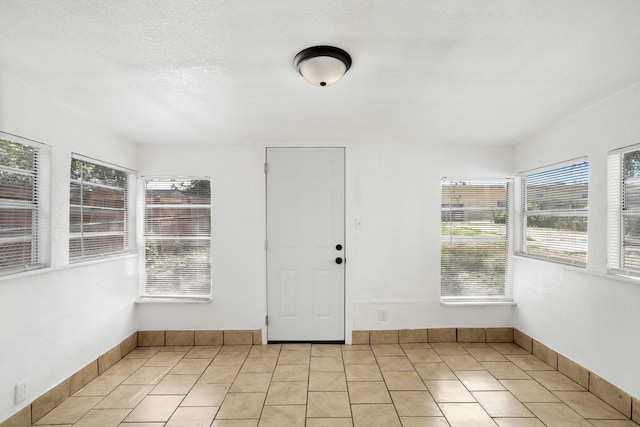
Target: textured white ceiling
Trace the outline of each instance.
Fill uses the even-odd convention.
[[[384,140],[427,143],[511,144],[640,79],[640,0],[277,0],[0,0],[0,71],[21,80],[116,133],[140,143],[235,143],[242,142],[342,144],[355,141]],[[337,85],[326,88],[313,87],[298,75],[291,61],[298,51],[316,44],[332,44],[349,51],[354,66]]]

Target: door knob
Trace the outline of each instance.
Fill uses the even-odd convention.
[[[341,257],[337,257],[335,260],[336,264],[341,264],[343,263],[343,259]]]

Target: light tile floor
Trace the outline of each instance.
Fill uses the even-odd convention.
[[[364,346],[293,344],[257,346],[191,347],[139,347],[37,422],[35,426],[116,427],[195,427],[304,426],[313,427],[374,426],[531,427],[634,427],[638,426],[576,383],[525,352],[515,344],[432,344],[392,344]]]

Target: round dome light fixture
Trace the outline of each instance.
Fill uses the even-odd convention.
[[[330,46],[314,46],[303,50],[296,55],[294,59],[294,64],[302,76],[311,84],[321,87],[330,86],[334,84],[348,71],[351,66],[352,62],[350,55],[345,51],[339,48]]]

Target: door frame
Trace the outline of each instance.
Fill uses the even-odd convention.
[[[257,239],[257,250],[259,263],[257,283],[262,283],[261,290],[258,296],[259,313],[257,321],[262,331],[262,343],[267,344],[268,326],[266,322],[266,317],[268,312],[267,285],[267,253],[265,245],[267,237],[267,174],[263,172],[267,157],[267,148],[344,148],[344,239],[344,326],[345,344],[352,344],[353,316],[353,288],[352,281],[354,265],[348,262],[350,250],[350,242],[354,241],[353,237],[354,227],[349,226],[354,222],[348,218],[353,218],[351,202],[353,190],[351,183],[354,182],[350,174],[349,161],[352,152],[348,146],[336,145],[299,144],[295,145],[285,144],[260,144],[256,158],[256,165],[258,173],[259,198],[256,211],[257,219],[257,233],[261,238]]]

